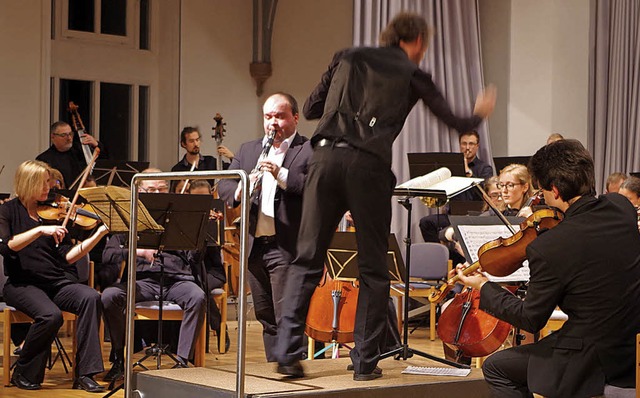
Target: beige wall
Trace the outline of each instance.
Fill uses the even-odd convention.
[[[508,156],[530,155],[546,142],[548,135],[553,132],[560,132],[568,138],[576,138],[586,144],[588,107],[589,2],[581,0],[543,0],[539,1],[513,0],[511,4],[511,31],[508,121]]]
[[[241,143],[260,137],[262,133],[262,120],[261,105],[268,94],[277,91],[288,91],[298,100],[300,108],[326,68],[334,51],[352,44],[352,5],[350,1],[340,0],[279,0],[274,24],[271,56],[273,73],[264,86],[264,96],[256,97],[256,87],[249,73],[249,65],[252,59],[252,1],[202,0],[188,0],[182,2],[181,53],[180,126],[199,125],[204,138],[203,153],[214,154],[215,142],[210,138],[215,112],[221,113],[226,123],[227,136],[223,144],[236,151]],[[301,114],[299,129],[302,134],[311,137],[315,123],[305,121]],[[175,153],[174,161],[182,156],[184,152],[180,150]],[[176,131],[176,143],[180,131]]]
[[[2,125],[0,151],[0,167],[5,166],[4,170],[0,176],[0,192],[11,192],[14,173],[20,163],[26,160],[35,158],[40,149],[48,145],[48,135],[46,131],[48,123],[48,66],[46,41],[50,29],[49,20],[49,9],[44,5],[45,1],[37,0],[14,1],[2,0],[0,4],[0,65],[0,120]]]

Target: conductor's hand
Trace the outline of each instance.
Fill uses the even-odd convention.
[[[494,109],[496,101],[497,95],[497,91],[496,86],[490,85],[485,88],[485,90],[478,95],[476,99],[474,110],[474,114],[483,118],[489,117],[492,113]]]
[[[231,160],[234,158],[234,153],[226,147],[222,145],[219,145],[217,149],[218,154],[227,158]]]
[[[455,270],[461,283],[467,286],[471,287],[480,291],[481,287],[489,280],[480,272],[474,272],[469,274],[465,276],[462,271],[467,267],[462,264],[458,264]]]
[[[51,225],[47,226],[39,226],[42,235],[54,237],[53,238],[55,242],[57,244],[61,243],[68,231],[66,228],[58,225]]]

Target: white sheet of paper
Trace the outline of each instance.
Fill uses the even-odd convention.
[[[504,225],[458,225],[461,236],[460,238],[464,241],[470,254],[472,263],[478,261],[478,250],[484,244],[500,237],[506,238],[512,235],[508,228]],[[525,260],[520,268],[510,275],[503,277],[497,277],[486,273],[489,280],[496,282],[516,282],[529,280],[529,273],[528,260]],[[519,230],[519,224],[512,227],[517,231]]]

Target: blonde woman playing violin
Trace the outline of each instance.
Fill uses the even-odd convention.
[[[14,179],[15,198],[0,206],[0,253],[4,258],[5,271],[9,277],[4,289],[4,296],[7,303],[34,319],[11,378],[11,383],[22,389],[33,390],[41,388],[46,363],[54,337],[63,322],[61,311],[72,312],[78,316],[77,323],[78,346],[73,387],[92,392],[99,392],[105,389],[94,381],[92,376],[104,370],[102,361],[98,331],[102,308],[99,293],[87,285],[73,282],[65,275],[64,268],[85,256],[108,231],[105,226],[100,226],[92,236],[76,245],[72,244],[65,227],[57,225],[44,225],[36,212],[38,202],[46,200],[50,189],[50,170],[48,165],[39,161],[26,161],[19,166]]]

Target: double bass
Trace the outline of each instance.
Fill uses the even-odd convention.
[[[459,356],[480,357],[488,355],[498,349],[506,339],[511,329],[511,325],[492,316],[483,311],[479,307],[480,298],[477,290],[465,289],[462,293],[458,294],[442,313],[437,326],[438,335],[443,342],[451,347],[457,348]],[[497,239],[486,243],[479,248],[479,260],[463,270],[463,275],[467,275],[475,271],[480,267],[485,271],[495,276],[506,276],[516,271],[526,259],[526,247],[541,233],[556,226],[563,218],[563,213],[555,208],[546,208],[536,211],[525,220],[520,226],[520,230],[510,237]],[[440,302],[460,278],[456,275],[445,283],[428,298],[432,302]]]

